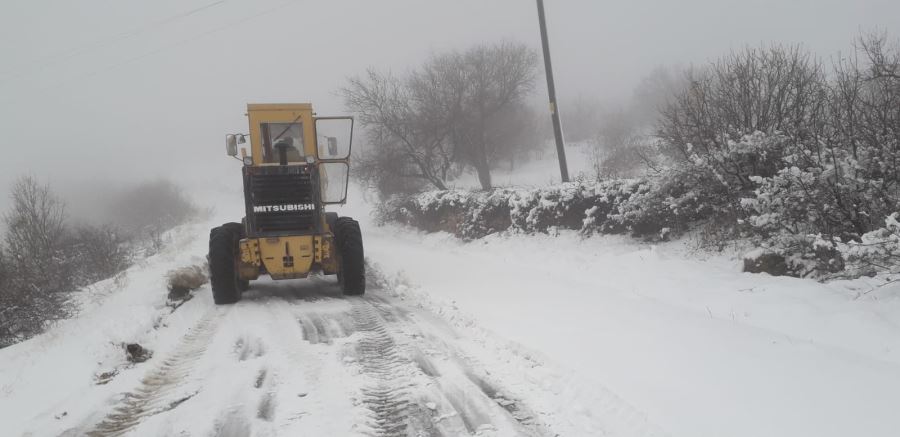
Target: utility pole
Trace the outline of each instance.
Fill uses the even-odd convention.
[[[542,41],[543,53],[548,90],[550,111],[552,120],[562,182],[569,182],[569,178],[562,131],[556,97],[547,32],[546,27],[543,0],[537,0],[538,14]]]

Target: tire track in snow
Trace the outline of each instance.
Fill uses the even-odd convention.
[[[222,313],[213,308],[183,337],[170,356],[144,376],[139,387],[125,394],[123,398],[104,419],[84,435],[91,437],[103,437],[123,435],[139,424],[146,418],[175,408],[195,395],[195,392],[173,398],[169,396],[191,373],[196,362],[204,353],[222,317]]]
[[[489,355],[471,355],[468,347],[462,347],[441,331],[427,333],[420,330],[440,326],[454,333],[458,332],[441,317],[435,322],[420,320],[414,312],[405,327],[415,330],[411,335],[410,346],[414,352],[413,356],[422,371],[437,380],[441,392],[461,415],[465,416],[465,407],[479,402],[480,398],[486,399],[500,408],[519,425],[512,435],[547,436],[561,435],[554,429],[561,422],[551,423],[541,418],[557,415],[561,404],[576,414],[566,414],[568,422],[563,425],[565,435],[599,435],[647,437],[668,435],[665,431],[651,421],[646,413],[627,402],[604,386],[592,382],[582,381],[570,374],[560,373],[556,369],[519,352],[504,340],[493,337],[464,318],[463,324],[476,332],[477,343],[494,352]],[[402,307],[382,297],[382,303],[375,306],[382,311],[402,311]],[[475,420],[463,417],[471,432],[473,423],[477,424],[480,412],[475,409]],[[584,403],[568,405],[574,399],[582,399]],[[433,362],[427,355],[435,355],[442,358]],[[525,373],[511,378],[505,377],[518,372]],[[476,387],[480,394],[472,394],[472,387]]]
[[[500,396],[491,396],[485,386],[472,377],[473,371],[469,363],[465,363],[446,343],[446,336],[454,337],[457,333],[440,319],[421,318],[417,310],[408,308],[386,294],[392,287],[377,267],[369,265],[369,288],[377,292],[369,293],[363,298],[370,307],[376,311],[380,319],[394,327],[394,333],[405,358],[412,365],[415,376],[411,392],[417,401],[410,406],[419,410],[416,417],[425,426],[412,435],[445,435],[484,434],[493,435],[498,431],[500,435],[533,436],[554,435],[522,401]],[[439,366],[428,357],[437,350],[441,358]],[[436,336],[425,334],[435,329],[444,334]],[[447,371],[450,375],[442,375],[443,371]]]
[[[362,336],[356,348],[361,371],[373,381],[361,389],[363,405],[371,412],[369,424],[375,436],[417,436],[499,435],[533,436],[554,435],[535,418],[534,414],[518,401],[489,397],[484,387],[471,378],[469,367],[448,352],[437,367],[422,350],[445,349],[441,340],[423,335],[421,323],[409,311],[383,295],[372,293],[364,297],[353,300],[353,317]],[[444,376],[438,366],[449,372]]]
[[[404,368],[409,366],[400,355],[398,348],[378,316],[375,308],[360,297],[352,300],[352,312],[357,332],[361,333],[362,337],[356,347],[360,366],[364,374],[372,378],[373,383],[361,389],[363,396],[362,402],[372,414],[369,425],[377,436],[390,437],[402,437],[408,435],[410,402],[407,390],[409,383],[406,379],[406,372]]]
[[[259,326],[269,340],[272,354],[264,361],[266,376],[260,378],[261,372],[256,375],[255,428],[255,435],[348,435],[352,429],[352,424],[361,423],[365,420],[358,407],[354,406],[352,395],[357,392],[341,363],[341,350],[352,341],[344,339],[354,331],[349,305],[333,287],[311,287],[303,283],[290,286],[261,284],[256,291],[260,296],[256,302],[265,306],[263,313],[257,319],[261,322]]]

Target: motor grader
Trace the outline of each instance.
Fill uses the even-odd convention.
[[[317,117],[310,104],[248,104],[249,133],[226,134],[226,153],[242,162],[243,188],[246,215],[241,222],[227,223],[211,229],[208,256],[212,293],[216,304],[229,304],[237,302],[253,281],[266,274],[274,280],[305,278],[312,272],[336,276],[344,295],[362,295],[365,291],[365,269],[361,231],[357,221],[325,210],[330,206],[344,204],[346,200],[353,126],[352,117]],[[238,146],[247,142],[247,136],[250,141],[250,152],[243,146],[238,159]]]

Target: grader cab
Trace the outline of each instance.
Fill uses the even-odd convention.
[[[353,123],[351,117],[317,117],[310,104],[248,104],[247,111],[249,122],[249,134],[231,134],[226,136],[227,154],[242,161],[243,188],[246,215],[241,222],[227,223],[211,230],[208,255],[212,292],[216,304],[230,304],[240,300],[242,292],[248,289],[251,281],[265,274],[275,280],[305,278],[313,271],[336,276],[344,295],[359,295],[365,293],[365,272],[362,239],[358,221],[326,211],[329,206],[342,204],[346,201]],[[250,142],[250,152],[243,146],[238,159],[238,146],[247,142],[247,136]]]

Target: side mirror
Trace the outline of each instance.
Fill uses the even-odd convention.
[[[237,157],[237,141],[234,135],[230,134],[226,136],[226,152],[228,156]]]

